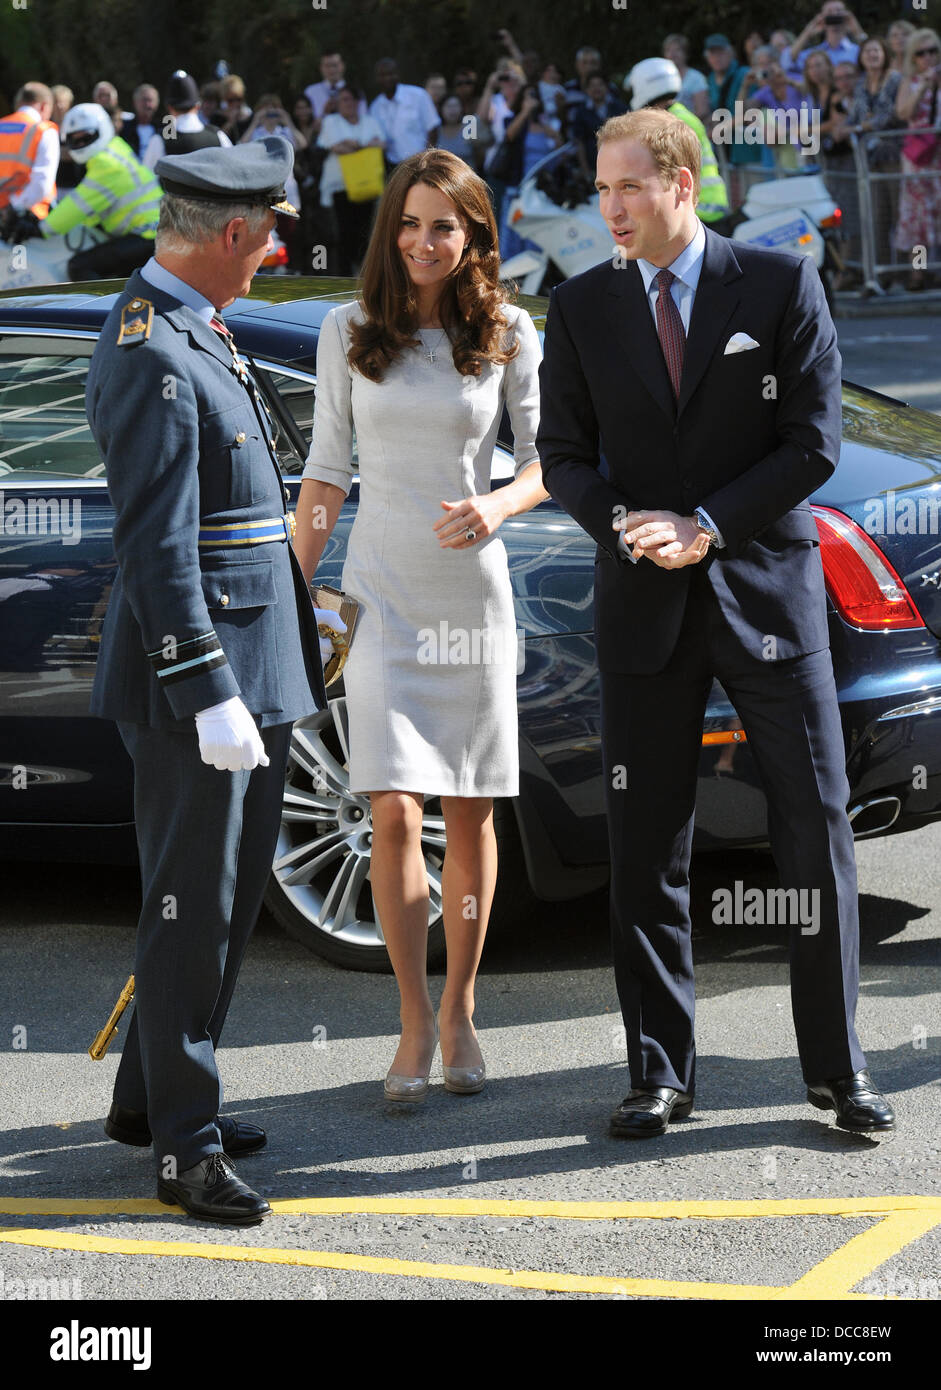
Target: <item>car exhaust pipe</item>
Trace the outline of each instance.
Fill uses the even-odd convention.
[[[856,839],[883,832],[891,827],[899,817],[901,806],[900,800],[896,795],[874,797],[860,802],[849,808],[848,815]]]

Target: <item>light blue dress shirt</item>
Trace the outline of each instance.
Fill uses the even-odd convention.
[[[150,284],[190,307],[208,325],[216,315],[215,307],[202,295],[186,282],[166,269],[152,256],[140,269],[140,276]]]
[[[670,292],[682,319],[684,330],[688,337],[693,305],[704,261],[706,238],[702,223],[697,219],[696,231],[692,240],[668,267],[674,277]],[[642,278],[649,308],[656,328],[656,307],[659,291],[655,283],[656,277],[663,268],[639,257],[637,262]],[[619,544],[633,561],[634,557],[621,534]],[[704,508],[699,509],[710,525],[716,526]],[[719,538],[718,543],[720,547],[725,543],[715,527]]]

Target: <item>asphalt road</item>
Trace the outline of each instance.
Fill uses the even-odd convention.
[[[941,309],[919,315],[837,318],[838,340],[844,363],[843,372],[845,378],[897,397],[921,409],[941,413]]]
[[[606,1116],[628,1088],[601,894],[572,907],[536,911],[489,941],[479,988],[479,1030],[491,1077],[482,1095],[462,1099],[445,1093],[438,1068],[429,1100],[413,1112],[387,1106],[380,1090],[397,1034],[395,988],[390,978],[342,972],[316,959],[263,918],[248,954],[220,1052],[228,1112],[266,1126],[270,1148],[241,1164],[242,1172],[274,1202],[306,1202],[308,1209],[279,1209],[260,1227],[235,1231],[198,1224],[168,1210],[128,1211],[127,1200],[155,1195],[149,1152],[120,1147],[101,1134],[118,1052],[94,1064],[85,1051],[130,968],[138,885],[131,871],[6,867],[0,914],[0,1091],[4,1097],[0,1149],[0,1271],[5,1279],[78,1279],[82,1299],[275,1298],[545,1298],[569,1275],[571,1297],[718,1296],[717,1285],[782,1288],[809,1277],[829,1289],[918,1293],[938,1297],[941,1216],[941,1140],[938,1129],[938,941],[941,925],[941,826],[859,845],[863,985],[858,1022],[874,1075],[898,1105],[899,1132],[881,1143],[844,1135],[805,1102],[794,1051],[784,941],[776,928],[712,926],[712,890],[741,876],[749,887],[774,883],[767,858],[742,855],[697,860],[695,890],[699,1073],[696,1111],[661,1139],[634,1144],[608,1138]],[[931,1209],[901,1215],[901,1234],[840,1256],[849,1238],[870,1231],[899,1198],[929,1198]],[[154,1258],[174,1242],[238,1246],[242,1252],[220,1262],[185,1252]],[[719,1220],[688,1204],[719,1200],[750,1204]],[[421,1210],[369,1210],[379,1197],[424,1202]],[[637,1217],[592,1203],[657,1203]],[[73,1199],[118,1202],[118,1213],[79,1210]],[[496,1277],[507,1270],[535,1272],[534,1287]],[[470,1198],[484,1207],[450,1214],[449,1203]],[[40,1242],[66,1239],[81,1248],[57,1251]],[[108,1251],[108,1239],[151,1242]],[[57,1198],[65,1211],[41,1210]]]

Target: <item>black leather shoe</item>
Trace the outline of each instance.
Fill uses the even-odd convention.
[[[611,1136],[637,1139],[652,1137],[665,1133],[671,1119],[687,1117],[693,1110],[693,1096],[668,1087],[656,1087],[648,1089],[633,1089],[613,1113],[610,1119],[610,1132]]]
[[[138,1146],[150,1146],[152,1139],[146,1113],[132,1110],[113,1103],[104,1124],[104,1132],[111,1138],[126,1144]],[[225,1153],[232,1157],[242,1157],[258,1152],[266,1146],[266,1134],[263,1129],[251,1123],[238,1121],[226,1116],[218,1116],[217,1120]]]
[[[895,1127],[895,1118],[893,1108],[872,1083],[868,1070],[861,1070],[853,1075],[813,1084],[808,1083],[807,1097],[811,1104],[820,1109],[836,1111],[836,1127],[852,1132],[865,1134],[893,1132]]]
[[[271,1210],[269,1203],[239,1178],[233,1165],[224,1154],[214,1153],[178,1175],[176,1179],[158,1179],[157,1195],[162,1204],[182,1206],[190,1216],[236,1226],[258,1224]]]

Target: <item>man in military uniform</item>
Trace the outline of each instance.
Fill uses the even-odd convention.
[[[136,958],[136,1006],[118,1071],[105,1133],[124,1143],[155,1146],[159,1198],[198,1217],[235,1224],[254,1224],[270,1211],[268,1203],[240,1179],[229,1158],[263,1148],[267,1136],[256,1126],[218,1116],[222,1093],[214,1055],[243,954],[260,907],[275,850],[292,722],[325,705],[319,618],[290,547],[291,529],[270,418],[218,313],[246,292],[266,252],[276,211],[287,211],[282,190],[294,158],[287,141],[274,137],[234,149],[212,148],[163,158],[156,168],[164,189],[155,257],[134,273],[106,321],[91,363],[86,396],[87,414],[107,468],[118,573],[105,620],[91,706],[92,713],[115,720],[135,767],[135,810],[143,889]]]

